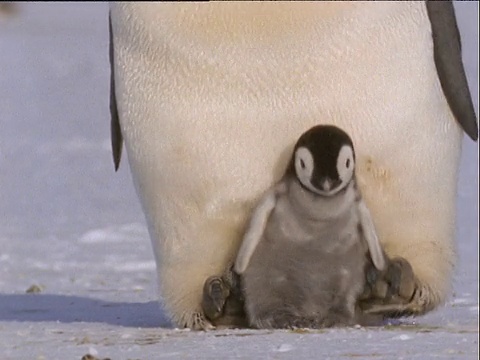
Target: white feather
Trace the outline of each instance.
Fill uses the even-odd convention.
[[[277,198],[277,187],[274,187],[266,192],[256,209],[254,211],[247,230],[245,234],[236,259],[234,267],[235,271],[239,274],[242,274],[248,266],[250,259],[253,254],[263,235],[267,221],[273,208],[275,207]]]
[[[385,268],[385,260],[383,251],[377,235],[375,227],[370,213],[363,200],[359,200],[358,206],[360,221],[362,226],[365,239],[368,245],[372,260],[374,264],[377,269],[382,270]]]
[[[391,256],[402,256],[411,263],[421,283],[429,284],[424,296],[435,305],[447,297],[454,262],[455,194],[462,133],[445,99],[433,61],[431,28],[424,1],[395,2],[318,1],[314,2],[111,2],[111,9],[115,57],[115,86],[122,131],[135,186],[145,213],[157,264],[158,282],[166,310],[179,325],[192,320],[198,311],[205,277],[222,271],[239,246],[241,229],[250,213],[248,205],[272,185],[272,179],[280,178],[289,160],[290,150],[298,136],[311,126],[327,122],[340,127],[352,136],[356,152],[356,174],[362,194],[375,221],[378,236]]]

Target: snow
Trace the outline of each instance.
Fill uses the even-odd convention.
[[[245,358],[277,359],[306,358],[336,359],[344,358],[421,359],[432,357],[448,359],[477,359],[478,350],[478,145],[465,137],[459,183],[457,240],[459,259],[454,284],[454,294],[446,305],[426,316],[382,327],[308,331],[222,330],[205,333],[173,329],[158,307],[154,258],[143,217],[132,183],[127,162],[123,161],[118,173],[114,173],[110,150],[109,115],[108,111],[109,73],[107,45],[107,5],[103,3],[23,3],[14,17],[0,16],[0,260],[0,359],[81,359],[87,352],[100,358],[123,359],[180,358],[184,359]],[[474,99],[478,98],[478,2],[456,3],[463,41],[464,59]],[[33,285],[39,286],[41,293],[25,293]]]

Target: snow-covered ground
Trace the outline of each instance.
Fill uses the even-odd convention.
[[[458,201],[458,241],[459,259],[454,285],[455,292],[448,303],[437,311],[401,326],[304,332],[239,330],[235,331],[196,332],[172,330],[158,308],[154,259],[143,216],[132,184],[127,162],[123,161],[118,173],[114,173],[110,150],[108,100],[109,88],[109,67],[107,53],[107,5],[103,3],[31,3],[22,5],[14,18],[0,17],[0,359],[79,359],[87,353],[114,360],[167,358],[196,359],[252,358],[267,359],[302,358],[335,359],[340,358],[423,359],[428,357],[477,359],[478,348],[478,146],[466,137],[462,159]],[[474,99],[478,99],[478,1],[456,4],[464,46],[464,59]],[[40,294],[25,293],[32,284],[41,288]]]

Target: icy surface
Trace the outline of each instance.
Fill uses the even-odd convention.
[[[465,137],[461,168],[458,202],[458,246],[459,258],[452,297],[444,307],[422,318],[408,319],[401,326],[314,331],[219,331],[206,333],[172,329],[158,308],[154,260],[142,213],[133,188],[127,162],[123,161],[118,173],[114,173],[109,144],[109,116],[108,112],[109,70],[107,51],[107,7],[106,3],[37,4],[20,4],[20,11],[14,18],[0,17],[0,359],[79,359],[87,353],[112,360],[167,358],[195,359],[228,358],[291,359],[304,358],[334,359],[345,358],[417,359],[432,357],[448,359],[476,359],[478,351],[478,146]],[[478,99],[478,2],[456,4],[464,46],[464,59],[474,99]],[[25,293],[32,285],[37,285],[41,293]]]

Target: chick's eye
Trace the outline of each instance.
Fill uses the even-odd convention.
[[[300,159],[300,165],[302,169],[305,169],[305,164],[303,160],[304,159]]]
[[[347,159],[345,164],[347,169],[348,168],[350,167],[350,159]]]

